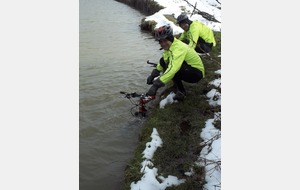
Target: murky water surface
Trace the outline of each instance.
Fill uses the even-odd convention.
[[[80,20],[80,43],[79,47],[80,53],[80,68],[79,75],[80,103],[79,108],[80,115],[79,119],[80,125],[79,132],[80,136],[79,155],[80,190],[111,190],[120,189],[120,185],[123,179],[123,172],[126,165],[131,158],[138,141],[138,136],[141,127],[142,121],[131,116],[130,112],[131,104],[127,99],[121,98],[120,91],[136,92],[145,92],[149,87],[146,83],[146,78],[153,68],[145,63],[149,60],[154,62],[158,61],[161,55],[160,47],[150,34],[141,32],[139,26],[141,19],[145,17],[137,11],[121,3],[111,0],[80,0],[79,12]]]

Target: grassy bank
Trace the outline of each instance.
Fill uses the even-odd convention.
[[[206,77],[196,84],[192,84],[184,83],[188,96],[183,102],[167,105],[164,109],[160,109],[158,104],[153,105],[151,112],[141,131],[139,139],[141,141],[136,149],[134,157],[127,166],[125,170],[125,178],[124,189],[129,190],[131,182],[136,182],[140,180],[143,174],[140,173],[140,169],[142,160],[142,153],[147,142],[151,141],[152,128],[156,128],[163,142],[162,148],[158,148],[154,155],[152,162],[157,169],[158,169],[159,175],[166,177],[170,175],[176,176],[181,179],[186,179],[186,182],[178,186],[166,188],[179,190],[188,189],[201,189],[205,183],[205,176],[204,169],[195,165],[195,163],[203,147],[198,144],[201,142],[200,135],[201,130],[205,125],[205,121],[214,117],[214,112],[221,112],[221,106],[211,107],[208,103],[206,95],[205,94],[215,87],[208,84],[215,79],[222,77],[214,72],[221,69],[221,60],[219,56],[221,53],[221,32],[215,32],[215,36],[217,44],[213,49],[209,56],[201,56],[206,72]],[[192,167],[194,171],[194,175],[190,177],[184,175],[184,172],[190,171]],[[221,122],[213,124],[218,128],[221,129]],[[169,91],[167,89],[164,95],[167,95]],[[221,93],[221,89],[217,90]]]
[[[140,171],[141,167],[141,162],[143,161],[142,154],[145,148],[146,143],[151,141],[151,135],[153,128],[156,128],[163,143],[162,148],[158,148],[154,155],[152,162],[158,170],[159,174],[165,177],[172,175],[182,179],[186,179],[186,182],[178,186],[166,188],[169,190],[173,189],[180,190],[189,190],[202,189],[205,182],[205,177],[204,168],[194,165],[203,147],[199,145],[201,141],[200,136],[201,129],[205,126],[206,120],[213,118],[215,112],[221,112],[221,106],[211,107],[208,103],[206,95],[214,87],[209,84],[212,80],[222,77],[214,72],[221,69],[221,60],[219,56],[221,53],[221,32],[215,32],[215,36],[217,44],[213,49],[209,56],[203,56],[201,57],[205,67],[206,77],[196,84],[192,84],[184,83],[188,96],[183,102],[168,105],[163,109],[159,109],[158,100],[152,107],[151,112],[141,131],[139,138],[140,141],[134,153],[134,157],[127,165],[124,175],[125,180],[123,189],[130,190],[130,183],[139,181],[143,175]],[[153,0],[116,0],[130,6],[138,10],[147,15],[153,14],[163,8],[155,3]],[[141,22],[140,28],[153,34],[153,30],[156,24],[154,21],[145,21],[144,18]],[[190,177],[184,175],[184,172],[190,171],[192,167],[194,171],[194,175]],[[165,15],[167,19],[174,22],[175,18],[171,15]],[[213,125],[221,130],[221,120]],[[163,95],[167,95],[171,90],[167,90]],[[221,94],[221,88],[217,89]]]
[[[164,8],[164,7],[161,6],[154,1],[152,0],[115,0],[117,1],[126,4],[135,9],[136,9],[142,13],[146,15],[151,15],[155,13]]]

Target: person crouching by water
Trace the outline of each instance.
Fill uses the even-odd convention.
[[[205,53],[209,53],[212,49],[212,47],[216,46],[216,43],[212,29],[207,26],[199,21],[196,20],[192,22],[184,12],[177,17],[177,24],[185,31],[180,35],[179,40],[180,40],[188,44],[193,48],[200,54]]]
[[[158,89],[166,85],[169,81],[173,80],[174,85],[177,87],[177,91],[175,95],[174,100],[182,101],[186,96],[187,94],[183,85],[182,81],[190,83],[196,83],[200,81],[205,75],[205,71],[204,66],[200,57],[195,50],[183,42],[177,39],[173,35],[173,30],[170,25],[165,25],[154,30],[155,38],[159,43],[162,49],[164,49],[162,57],[156,67],[151,73],[147,80],[147,84],[152,85],[146,94],[150,96],[155,96]],[[163,71],[162,75],[159,74]],[[153,79],[159,77],[155,80]]]

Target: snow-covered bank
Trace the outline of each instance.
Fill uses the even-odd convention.
[[[207,25],[214,31],[221,31],[221,22],[213,22],[206,19],[202,16],[193,12],[194,8],[191,4],[196,6],[197,8],[201,7],[201,11],[207,12],[219,21],[221,21],[221,16],[220,1],[206,0],[192,0],[188,1],[180,0],[154,0],[165,8],[152,15],[146,17],[145,21],[156,21],[156,28],[163,25],[168,24],[172,25],[174,35],[180,34],[184,31],[175,23],[166,18],[165,15],[173,15],[176,19],[183,11],[189,14],[191,20],[198,20]],[[214,118],[208,119],[202,131],[199,131],[199,137],[205,141],[202,144],[203,148],[198,158],[195,162],[195,164],[205,167],[206,175],[205,179],[206,181],[205,188],[208,190],[221,190],[221,131],[214,126],[214,123],[221,120],[221,113],[215,113]],[[152,141],[147,143],[143,155],[144,160],[141,164],[141,172],[143,175],[140,180],[131,183],[131,189],[133,190],[137,189],[150,190],[163,190],[170,186],[175,185],[175,186],[185,182],[185,179],[179,179],[175,176],[170,175],[166,178],[160,175],[159,171],[151,161],[151,159],[155,153],[157,147],[163,148],[163,139],[159,138],[159,133],[153,125]],[[216,88],[214,88],[206,94],[207,100],[212,107],[221,105],[221,93],[216,89],[221,88],[221,78],[211,81],[209,84]],[[170,104],[175,103],[171,97],[175,95],[171,92],[166,98],[160,101],[160,107],[161,109]],[[186,176],[193,176],[193,170],[184,172]],[[215,72],[221,76],[221,71],[219,70]]]

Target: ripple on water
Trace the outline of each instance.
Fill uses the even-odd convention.
[[[135,92],[144,92],[149,87],[146,83],[146,78],[153,68],[147,65],[146,60],[157,62],[161,55],[158,43],[154,41],[151,35],[145,33],[141,33],[139,26],[141,20],[144,16],[138,12],[126,6],[115,1],[107,0],[102,0],[80,1],[80,24],[79,89],[79,115],[80,155],[80,189],[87,189],[94,190],[105,187],[106,190],[115,189],[121,189],[114,186],[122,176],[122,172],[126,164],[126,160],[130,158],[138,139],[139,130],[142,123],[131,116],[130,109],[132,106],[128,100],[121,97],[120,91]]]
[[[91,126],[90,127],[86,127],[82,129],[79,130],[79,138],[83,139],[88,138],[93,136],[98,132],[100,131],[96,128]]]

